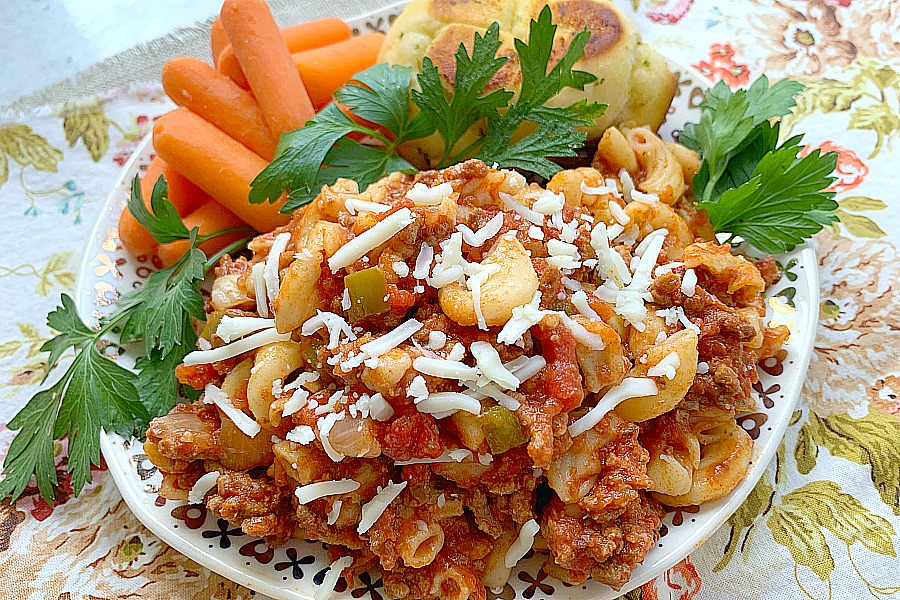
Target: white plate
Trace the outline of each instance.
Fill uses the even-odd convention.
[[[760,369],[760,381],[757,387],[759,412],[739,417],[739,423],[755,437],[753,461],[747,478],[725,498],[696,508],[669,513],[664,520],[663,536],[619,593],[594,581],[571,587],[539,573],[542,557],[522,561],[514,571],[509,583],[500,594],[489,593],[489,598],[612,599],[647,582],[675,565],[712,535],[745,500],[777,450],[802,386],[813,347],[818,301],[818,286],[815,253],[805,246],[779,258],[782,265],[790,265],[789,274],[770,290],[769,316],[791,327],[793,336],[785,348],[789,354],[782,364],[771,360]],[[276,549],[268,549],[259,539],[244,535],[238,528],[208,514],[206,510],[163,499],[156,494],[162,477],[142,452],[141,444],[114,434],[101,434],[101,447],[110,471],[128,506],[145,526],[178,551],[223,576],[266,595],[285,600],[311,599],[329,564],[323,543],[296,540]],[[101,214],[88,243],[77,286],[77,302],[80,313],[94,320],[113,309],[117,296],[141,284],[153,267],[128,255],[115,238],[118,217],[126,202],[131,180],[149,164],[152,148],[147,138],[126,165]],[[699,120],[699,103],[707,83],[689,68],[669,64],[679,77],[678,93],[660,134],[670,138],[685,122]],[[400,3],[350,22],[360,30],[385,28],[402,7]],[[366,587],[337,594],[343,598],[378,597],[373,590],[380,585],[380,577],[374,574]],[[135,348],[120,348],[119,363],[131,367],[135,358]],[[773,298],[778,295],[792,298],[795,310]]]

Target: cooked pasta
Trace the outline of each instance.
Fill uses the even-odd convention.
[[[756,361],[778,352],[786,332],[765,326],[761,310],[765,282],[756,265],[708,239],[678,212],[694,156],[660,142],[648,128],[610,129],[602,137],[594,166],[560,172],[543,188],[518,174],[469,161],[441,171],[391,175],[362,191],[347,179],[326,188],[286,226],[256,238],[245,255],[224,259],[218,267],[203,352],[189,355],[175,371],[181,381],[206,392],[205,400],[179,406],[149,425],[145,453],[163,472],[162,496],[183,501],[204,474],[219,472],[203,501],[213,513],[276,546],[290,538],[318,539],[330,545],[332,558],[348,557],[345,577],[380,567],[386,592],[398,598],[480,598],[507,583],[512,565],[531,548],[542,558],[546,572],[573,584],[591,578],[619,589],[657,540],[665,505],[678,506],[711,501],[728,493],[745,476],[753,443],[735,421],[736,412],[751,406]],[[268,313],[268,320],[240,320]]]

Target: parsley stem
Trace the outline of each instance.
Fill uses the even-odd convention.
[[[208,272],[224,255],[229,254],[245,246],[255,236],[248,236],[232,243],[225,247],[208,258],[204,265],[204,273]]]
[[[255,230],[249,227],[234,227],[225,229],[206,235],[198,235],[197,240],[198,245],[203,243],[209,240],[220,236],[238,232],[255,232]]]

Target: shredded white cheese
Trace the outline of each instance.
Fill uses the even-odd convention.
[[[337,495],[349,493],[359,489],[360,484],[353,479],[344,479],[318,482],[296,487],[294,492],[299,504],[304,505],[314,500],[333,495]]]
[[[413,398],[415,404],[425,399],[430,394],[425,380],[420,374],[413,379],[406,391],[406,395]]]
[[[422,183],[417,183],[410,189],[406,192],[405,197],[413,201],[416,205],[433,206],[439,205],[448,196],[453,193],[453,186],[448,182],[444,182],[436,186],[430,188]]]
[[[504,367],[498,352],[490,343],[482,341],[475,341],[470,346],[470,350],[476,361],[476,364],[480,372],[486,379],[495,383],[503,389],[512,390],[517,389],[520,384],[519,379]]]
[[[631,200],[647,204],[651,204],[655,203],[659,201],[658,195],[650,193],[644,193],[639,191],[635,189],[631,193]]]
[[[463,224],[457,225],[456,229],[461,233],[465,242],[473,247],[481,247],[489,240],[498,234],[503,224],[503,218],[504,216],[502,212],[498,212],[495,216],[476,231],[473,232],[470,228]]]
[[[262,317],[269,317],[268,302],[268,296],[265,279],[265,263],[260,262],[253,265],[251,269],[251,275],[254,285],[254,291],[256,299],[257,313]]]
[[[285,439],[291,441],[305,445],[307,445],[315,439],[315,433],[311,427],[307,425],[301,425],[296,427],[287,434]]]
[[[205,474],[198,479],[192,487],[188,494],[188,504],[203,504],[206,494],[217,485],[217,479],[221,472],[217,470]]]
[[[585,327],[561,311],[559,315],[564,324],[571,332],[576,341],[592,350],[605,350],[606,344],[601,335],[588,331]]]
[[[356,531],[361,535],[367,532],[377,521],[393,500],[397,498],[407,485],[407,480],[400,483],[389,482],[385,487],[374,496],[372,500],[362,505],[361,510],[361,518]]]
[[[226,345],[210,350],[196,350],[184,357],[184,366],[203,365],[226,360],[266,345],[289,340],[291,336],[290,332],[286,333],[280,333],[273,327],[248,336]]]
[[[582,180],[580,187],[582,193],[590,195],[604,195],[611,194],[617,197],[622,197],[613,179],[606,179],[606,185],[594,187],[593,186],[589,186]]]
[[[541,214],[527,207],[521,203],[512,196],[503,192],[499,192],[499,196],[506,208],[515,212],[523,218],[537,226],[542,226],[544,222],[544,216]]]
[[[372,227],[349,241],[336,251],[328,260],[329,267],[333,273],[352,264],[369,252],[386,242],[403,229],[414,222],[413,213],[407,208],[403,208],[389,215]]]
[[[333,526],[336,522],[340,515],[342,504],[342,500],[335,500],[332,505],[331,510],[327,514],[327,524]]]
[[[280,288],[280,256],[286,249],[291,237],[290,233],[285,232],[276,236],[273,242],[266,260],[264,274],[267,291],[267,296],[269,301],[273,301],[277,295]]]
[[[409,267],[406,263],[401,261],[397,261],[392,264],[392,269],[397,276],[403,278],[409,275],[410,271]]]
[[[435,458],[416,458],[404,461],[395,461],[394,466],[402,466],[424,464],[433,464],[455,462],[459,463],[471,458],[473,455],[471,451],[463,448],[445,451]]]
[[[345,287],[342,295],[341,304],[341,310],[348,311],[352,306],[352,301],[349,292],[349,288]]]
[[[369,201],[367,201],[351,197],[345,200],[345,208],[351,215],[355,215],[359,212],[383,213],[390,210],[392,206]]]
[[[546,360],[542,355],[528,356],[523,355],[515,359],[504,364],[504,366],[522,382],[526,381],[537,374],[546,364]]]
[[[678,354],[672,351],[655,365],[647,370],[647,376],[652,377],[661,377],[665,376],[668,380],[673,380],[680,365],[680,358]]]
[[[562,210],[565,204],[565,196],[561,193],[555,193],[549,190],[543,190],[533,204],[531,209],[536,212],[545,215],[549,215]]]
[[[326,600],[332,596],[336,584],[343,570],[351,566],[354,559],[350,556],[343,556],[332,563],[321,584],[316,590],[313,600]]]
[[[587,294],[582,290],[580,290],[575,292],[572,297],[572,302],[576,309],[584,316],[589,319],[598,321],[602,320],[590,305],[588,301]]]
[[[429,332],[427,347],[432,350],[436,351],[443,348],[447,341],[447,337],[445,333],[437,330],[434,330]]]
[[[700,361],[702,362],[698,362],[696,373],[699,374],[705,374],[709,372],[709,364],[704,361]]]
[[[426,243],[422,242],[420,249],[416,259],[414,268],[412,272],[412,276],[417,279],[425,279],[429,272],[434,256],[434,249]]]
[[[687,297],[693,297],[696,292],[696,287],[698,280],[696,273],[693,269],[687,269],[682,279],[681,290]]]
[[[392,407],[379,392],[369,397],[368,402],[368,407],[370,415],[375,420],[384,422],[390,419],[395,414]]]
[[[233,405],[230,398],[218,387],[211,383],[206,385],[204,402],[209,403],[214,403],[234,423],[236,427],[246,435],[253,438],[258,434],[261,428],[257,422]]]
[[[630,223],[630,218],[621,206],[616,202],[610,202],[608,206],[610,213],[613,217],[620,225],[624,226]]]
[[[521,341],[523,336],[530,328],[539,323],[546,313],[545,311],[539,310],[541,296],[541,292],[537,291],[529,304],[513,308],[511,317],[498,334],[497,341],[502,344],[513,345]]]
[[[317,314],[304,322],[301,328],[301,334],[305,337],[311,336],[322,328],[327,328],[329,335],[329,342],[326,347],[329,349],[333,349],[337,347],[341,341],[341,337],[353,342],[357,337],[348,322],[341,316],[331,312],[325,312],[317,309]]]
[[[431,394],[426,398],[419,402],[416,406],[419,411],[426,414],[431,414],[439,419],[447,417],[460,410],[466,412],[476,415],[480,413],[481,405],[478,400],[466,394],[458,392],[436,392]]]
[[[620,403],[631,398],[656,395],[658,391],[658,387],[652,379],[626,377],[621,383],[607,391],[594,407],[589,410],[586,414],[568,426],[568,432],[574,438],[597,425],[608,412],[612,410]]]
[[[634,182],[629,173],[625,168],[621,168],[618,174],[618,177],[622,185],[624,197],[628,203],[632,200],[632,193],[635,188]]]
[[[329,434],[334,424],[344,418],[344,412],[339,413],[330,413],[318,420],[316,424],[319,434],[319,438],[326,453],[333,462],[340,462],[345,456],[337,451],[330,445]]]
[[[477,379],[479,373],[477,369],[459,361],[453,361],[439,358],[417,357],[413,362],[413,366],[415,370],[426,375],[447,379],[452,379],[465,381]]]
[[[513,568],[528,552],[532,548],[536,534],[540,531],[540,527],[535,519],[531,519],[523,525],[515,542],[510,546],[505,555],[504,563],[507,568]]]
[[[545,236],[543,231],[539,226],[531,225],[528,230],[528,236],[532,239],[540,241],[544,239]]]
[[[255,317],[234,317],[227,315],[223,315],[216,329],[215,335],[227,343],[243,336],[260,330],[274,327],[275,323],[274,319],[261,318]]]

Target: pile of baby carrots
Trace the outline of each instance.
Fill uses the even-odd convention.
[[[249,204],[250,183],[274,157],[280,135],[303,127],[316,112],[330,102],[334,92],[359,72],[374,64],[385,36],[377,32],[353,36],[350,27],[340,19],[329,17],[279,30],[264,0],[226,0],[210,31],[214,66],[192,57],[173,58],[164,67],[161,80],[166,93],[180,107],[158,118],[153,128],[153,143],[156,154],[140,182],[144,200],[149,206],[153,185],[162,174],[168,184],[168,196],[189,230],[197,226],[201,235],[246,225],[265,232],[286,223],[289,217],[278,212],[285,199],[278,203]],[[159,245],[125,208],[119,222],[119,239],[132,255],[149,258],[158,265],[171,266],[189,246],[186,240]],[[242,236],[241,232],[211,239],[200,247],[209,256]]]

